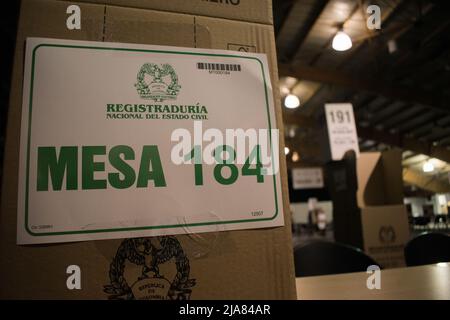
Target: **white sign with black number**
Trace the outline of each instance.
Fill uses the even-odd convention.
[[[359,157],[359,149],[358,140],[352,104],[350,103],[332,103],[330,104],[325,104],[325,110],[328,132],[329,142],[331,150],[331,154],[332,160],[341,160],[346,151],[350,150],[354,150]]]
[[[305,189],[315,189],[324,187],[323,175],[321,167],[310,167],[308,168],[296,168],[292,169],[292,186],[294,190]]]

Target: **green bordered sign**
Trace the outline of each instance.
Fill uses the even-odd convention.
[[[33,38],[27,38],[24,75],[19,179],[17,240],[19,244],[45,243],[206,232],[268,227],[283,225],[280,179],[278,171],[278,138],[275,134],[275,118],[272,91],[266,57],[261,54],[186,48]],[[247,143],[239,149],[239,131],[247,134]],[[202,158],[207,152],[217,158],[215,163],[205,163]],[[258,142],[252,145],[248,142],[253,131]],[[191,152],[186,152],[186,144],[193,147]]]

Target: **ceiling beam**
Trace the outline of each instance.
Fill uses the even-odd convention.
[[[396,128],[400,133],[404,133],[409,132],[415,128],[420,127],[430,122],[433,122],[437,115],[433,112],[428,111],[428,112],[422,109],[416,114],[415,113],[410,117],[409,117],[402,122],[403,123],[396,124]]]
[[[364,127],[358,126],[357,129],[358,135],[367,139],[371,139],[386,144],[399,147],[405,150],[410,150],[416,153],[424,154],[441,160],[450,163],[450,150],[444,147],[440,146],[436,146],[429,142],[425,141],[421,141],[416,139],[403,136],[397,133],[391,133],[384,131],[375,129],[371,127]]]
[[[392,103],[390,100],[388,103],[382,106],[382,108],[376,110],[371,112],[372,116],[369,120],[372,126],[376,126],[380,125],[384,128],[386,128],[386,122],[391,122],[396,119],[394,118],[404,116],[404,113],[408,112],[408,109],[405,104],[399,103]]]
[[[285,41],[282,48],[277,40],[277,48],[280,49],[278,55],[279,61],[291,61],[309,34],[317,19],[324,9],[328,2],[328,0],[320,0],[308,5],[303,4],[301,1],[297,1],[291,5],[289,12],[282,26],[278,31],[277,35]],[[304,12],[305,12],[307,17],[294,33],[294,35],[290,32],[289,28],[296,19],[294,14],[298,7]],[[274,3],[274,8],[281,5],[276,0]]]
[[[284,24],[287,20],[295,0],[287,0],[283,1],[278,1],[273,4],[273,11],[274,29],[275,37],[277,37]]]
[[[450,191],[450,184],[446,183],[442,180],[437,178],[437,177],[425,175],[415,170],[404,168],[403,171],[403,181],[409,184],[414,185],[422,189],[430,191],[436,193],[446,193]]]
[[[375,93],[391,99],[403,101],[409,103],[418,103],[440,111],[450,113],[449,104],[442,93],[435,93],[425,92],[418,88],[413,88],[396,85],[397,86],[383,84],[376,78],[368,78],[355,77],[339,71],[333,70],[329,70],[303,65],[299,65],[294,67],[286,64],[279,64],[279,75],[295,77],[299,79],[308,80],[318,82],[325,84],[331,84],[350,88],[357,91],[365,91]]]

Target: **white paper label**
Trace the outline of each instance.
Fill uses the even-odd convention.
[[[327,123],[329,142],[331,150],[332,160],[341,160],[346,151],[350,150],[354,150],[359,157],[359,147],[352,104],[348,103],[334,103],[332,104],[325,104],[325,110]]]
[[[249,162],[238,162],[240,146],[228,144],[228,140],[218,143],[228,150],[218,157],[236,156],[229,164],[175,163],[173,158],[189,159],[193,154],[174,147],[181,144],[180,132],[193,138],[188,147],[201,146],[201,154],[217,154],[207,147],[229,129],[255,130],[259,133],[276,129],[272,90],[266,56],[261,54],[173,47],[33,38],[27,38],[24,78],[20,159],[17,240],[19,244],[44,243],[207,232],[279,226],[284,225],[278,163],[278,137],[258,135],[256,154],[263,159],[251,159],[250,151],[243,158]]]
[[[302,189],[306,189],[323,188],[324,186],[322,169],[319,167],[315,167],[313,168],[298,168],[292,169],[292,181],[294,190]]]

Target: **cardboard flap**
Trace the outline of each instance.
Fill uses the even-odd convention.
[[[359,207],[363,208],[364,207],[371,204],[372,200],[371,202],[370,196],[374,192],[368,192],[371,188],[375,188],[374,179],[371,179],[373,175],[377,165],[379,162],[381,157],[381,153],[377,152],[366,152],[361,154],[357,161],[357,169],[358,185],[357,198]],[[366,200],[366,194],[370,194],[368,196],[369,199]]]
[[[391,149],[382,153],[382,166],[383,176],[385,177],[384,182],[383,188],[385,191],[385,200],[384,204],[390,205],[403,204],[403,189],[402,166],[402,151],[399,149]]]
[[[358,190],[357,195],[359,207],[363,208],[367,206],[403,204],[403,186],[401,162],[401,152],[398,148],[386,151],[380,152],[375,152],[361,153],[357,161],[358,183]]]

